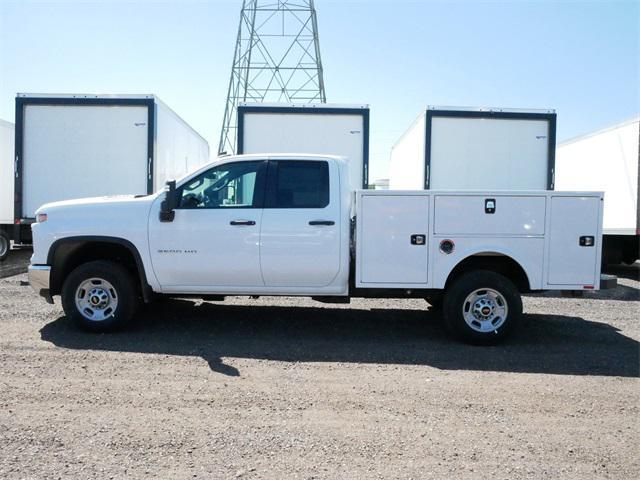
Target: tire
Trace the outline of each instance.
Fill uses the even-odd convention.
[[[93,261],[81,265],[71,272],[64,282],[61,294],[63,308],[67,317],[82,329],[95,332],[104,332],[113,331],[122,327],[130,322],[139,305],[138,289],[132,275],[121,265],[107,261]]]
[[[518,323],[522,314],[522,300],[519,292],[513,283],[503,275],[490,271],[478,270],[463,275],[456,280],[448,290],[444,298],[443,309],[445,324],[450,333],[465,342],[480,345],[489,345],[498,343],[509,335],[514,329]]]
[[[10,250],[10,239],[8,235],[4,231],[0,231],[0,261],[4,261],[8,257]]]

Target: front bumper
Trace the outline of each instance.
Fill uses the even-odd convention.
[[[50,291],[50,279],[51,267],[47,265],[30,265],[28,268],[28,282],[36,293],[44,298],[48,303],[53,304],[53,300]]]

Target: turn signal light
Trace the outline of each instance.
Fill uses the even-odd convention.
[[[48,217],[46,213],[40,213],[42,214],[38,214],[36,218],[37,222],[38,223],[42,223],[46,221]]]

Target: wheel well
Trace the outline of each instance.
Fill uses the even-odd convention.
[[[485,252],[469,256],[456,265],[449,275],[445,284],[445,288],[449,287],[452,282],[463,274],[475,270],[486,270],[501,274],[513,282],[520,292],[526,292],[530,291],[530,286],[528,278],[524,270],[519,263],[504,254],[489,252]]]
[[[142,267],[130,247],[126,244],[112,241],[90,241],[80,240],[78,241],[68,241],[52,246],[49,263],[52,267],[51,276],[51,295],[60,294],[64,281],[71,272],[80,265],[91,261],[104,260],[115,262],[126,268],[137,282],[142,285],[143,296],[145,292],[146,279]]]

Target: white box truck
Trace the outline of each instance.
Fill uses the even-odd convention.
[[[348,180],[350,165],[341,157],[297,154],[260,154],[224,157],[167,186],[167,190],[143,197],[98,198],[45,204],[36,211],[38,222],[32,226],[35,245],[28,276],[32,288],[50,302],[59,294],[67,316],[88,330],[103,331],[122,326],[133,319],[138,305],[157,296],[193,296],[222,301],[225,295],[257,296],[262,295],[307,296],[323,302],[347,303],[351,297],[423,298],[433,305],[442,304],[445,322],[450,331],[466,341],[483,344],[499,341],[516,327],[522,310],[521,292],[548,290],[588,291],[615,285],[615,279],[600,276],[602,192],[506,191],[410,191],[352,190]]]
[[[605,195],[603,230],[603,255],[605,263],[632,263],[640,258],[640,206],[638,194],[640,179],[640,116],[593,133],[570,140],[559,145],[556,154],[556,186],[560,189],[595,189],[604,191]]]
[[[108,95],[18,94],[16,99],[15,200],[14,223],[28,228],[16,228],[15,241],[30,242],[29,224],[33,222],[37,208],[48,202],[98,196],[129,194],[147,195],[162,187],[167,179],[180,177],[210,160],[208,142],[154,95]]]
[[[10,239],[12,235],[14,216],[14,199],[13,195],[14,189],[14,124],[0,119],[0,261],[4,260],[8,255],[10,247]]]
[[[553,110],[491,109],[460,107],[428,107],[414,122],[392,148],[390,160],[390,190],[435,189],[471,190],[476,189],[503,190],[552,190],[554,186],[554,167],[556,116]]]
[[[245,154],[269,152],[290,153],[308,153],[344,156],[350,166],[350,182],[354,190],[368,187],[369,137],[369,105],[309,104],[255,104],[243,103],[238,108],[237,154]]]

